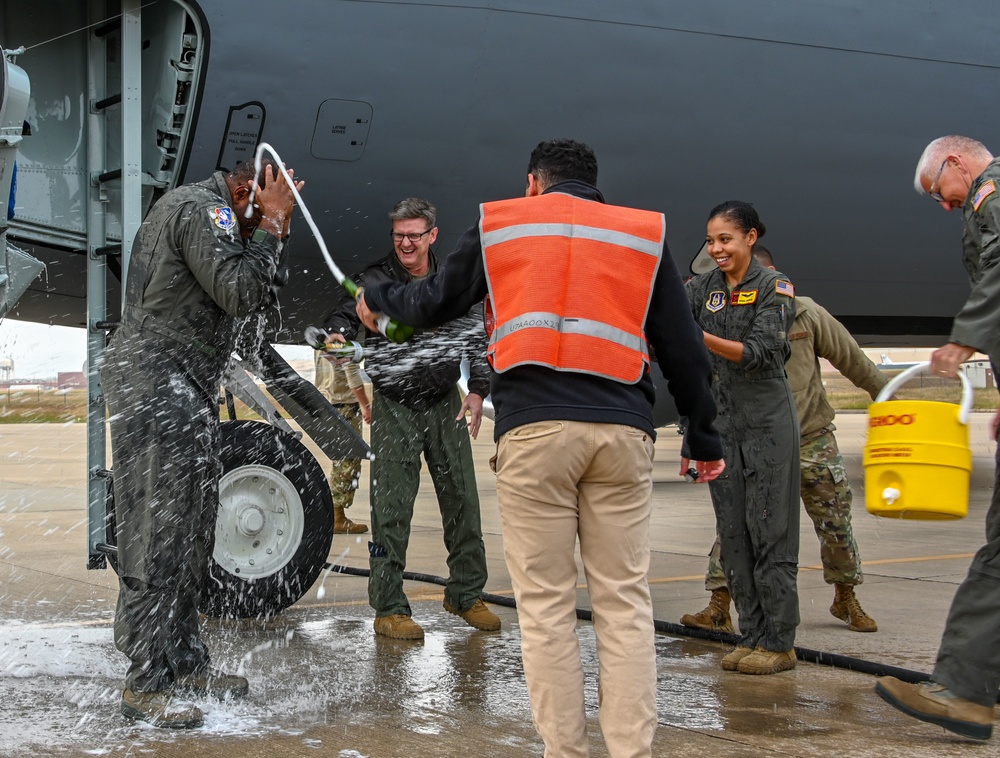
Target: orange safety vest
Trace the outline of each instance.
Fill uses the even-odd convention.
[[[528,363],[558,370],[594,374],[632,385],[641,379],[649,367],[648,346],[643,329],[663,246],[666,223],[662,214],[608,205],[559,192],[482,204],[480,231],[489,295],[495,326],[490,335],[487,358],[498,373]]]

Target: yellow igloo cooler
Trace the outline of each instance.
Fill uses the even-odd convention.
[[[886,385],[868,410],[868,437],[864,452],[866,507],[874,515],[894,518],[940,520],[963,518],[967,515],[970,476],[972,459],[969,443],[968,420],[973,400],[972,387],[964,373],[958,372],[964,389],[960,404],[930,401],[889,400],[907,380],[928,370],[930,363],[920,363],[904,371]]]

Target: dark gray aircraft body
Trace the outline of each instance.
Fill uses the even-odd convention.
[[[783,0],[695,3],[651,0],[611,3],[595,0],[420,2],[369,0],[194,2],[159,1],[143,6],[143,208],[169,185],[197,180],[251,152],[258,139],[270,142],[307,183],[304,197],[338,263],[348,272],[389,251],[387,209],[410,194],[427,197],[440,208],[441,253],[476,219],[477,203],[522,193],[528,152],[541,140],[566,135],[591,143],[600,158],[600,186],[610,202],[665,212],[673,257],[684,272],[700,247],[707,210],[725,198],[752,200],[769,229],[766,241],[784,271],[867,342],[938,343],[968,291],[959,253],[960,224],[911,190],[914,165],[927,141],[944,133],[965,133],[991,144],[998,115],[1000,8],[986,0],[938,0],[917,4],[902,0]],[[10,235],[49,265],[10,314],[11,318],[83,326],[85,293],[82,182],[86,179],[87,43],[104,20],[120,13],[120,3],[5,0],[0,11],[0,43],[29,48],[17,61],[32,78],[31,136],[21,144],[18,210]],[[293,342],[328,309],[336,285],[301,219],[294,228],[294,269],[283,299],[285,332],[276,339]],[[164,132],[170,132],[169,159],[163,160]],[[168,107],[170,98],[183,98],[181,112]],[[109,291],[113,311],[118,284],[112,279]],[[174,58],[188,61],[180,78]],[[101,82],[90,100],[105,96]]]
[[[685,3],[668,0],[444,0],[432,3],[402,0],[151,0],[3,0],[0,10],[0,45],[26,48],[0,80],[0,190],[11,181],[3,157],[17,149],[16,215],[0,238],[18,249],[27,290],[9,313],[12,318],[88,328],[88,353],[96,366],[120,308],[121,281],[130,243],[150,204],[170,188],[233,166],[266,140],[306,183],[304,199],[337,263],[350,274],[391,250],[387,211],[404,196],[425,196],[439,208],[439,252],[445,253],[476,217],[479,202],[523,195],[529,151],[541,140],[567,136],[592,144],[600,160],[600,186],[609,202],[665,212],[671,252],[681,271],[688,271],[703,242],[707,211],[726,198],[753,201],[769,229],[765,241],[799,290],[826,305],[863,343],[940,344],[969,289],[959,256],[960,218],[948,216],[912,189],[915,162],[931,138],[961,132],[991,144],[1000,109],[1000,7],[987,0],[776,0]],[[274,613],[298,599],[314,581],[329,555],[333,527],[329,492],[318,463],[240,370],[226,376],[269,423],[224,423],[213,576],[203,610],[244,616]],[[281,294],[282,324],[270,341],[300,342],[304,327],[320,323],[341,294],[302,218],[294,219],[291,279]],[[368,448],[328,403],[271,352],[256,369],[280,404],[331,458],[359,457]],[[105,463],[103,395],[95,372],[91,372],[88,451],[89,561],[96,568],[114,554],[114,510]],[[677,417],[664,391],[655,411],[661,424]],[[10,103],[18,103],[31,136],[21,134]],[[48,270],[36,280],[27,253],[44,262]],[[30,100],[7,91],[30,78]]]

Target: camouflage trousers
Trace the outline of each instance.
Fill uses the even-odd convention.
[[[863,582],[860,554],[854,538],[851,522],[852,492],[849,485],[845,467],[832,431],[827,431],[802,443],[800,450],[801,480],[800,494],[806,511],[812,521],[820,543],[820,556],[823,567],[825,581],[829,584],[859,585]],[[726,587],[725,575],[721,564],[719,541],[717,537],[709,554],[709,562],[705,585],[708,591]]]
[[[328,479],[332,496],[333,506],[347,509],[353,504],[355,493],[358,487],[362,461],[358,459],[332,460]],[[362,413],[360,407],[357,403],[335,404],[336,410],[352,425],[360,436],[362,433]]]

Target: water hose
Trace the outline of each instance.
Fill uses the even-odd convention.
[[[878,676],[893,676],[905,682],[918,683],[930,680],[930,675],[925,673],[839,654],[796,646],[795,651],[798,660]],[[654,628],[657,632],[673,636],[688,637],[736,645],[740,639],[738,635],[717,631],[688,627],[675,623],[654,619]],[[447,586],[448,580],[436,575],[403,571],[402,579]],[[328,571],[357,576],[369,576],[371,570],[330,563],[324,565]],[[483,601],[502,606],[516,608],[516,603],[513,597],[484,592],[480,596]],[[592,622],[592,613],[589,609],[576,608],[577,619]]]
[[[249,218],[253,214],[255,194],[263,166],[262,160],[265,150],[272,155],[278,169],[288,185],[316,241],[328,267],[340,286],[344,288],[355,301],[360,298],[363,290],[352,280],[344,274],[334,261],[319,230],[279,156],[275,149],[268,143],[262,142],[256,150],[254,159],[255,175],[245,216]],[[375,314],[379,332],[389,340],[395,342],[404,342],[413,336],[414,329],[382,314]]]

